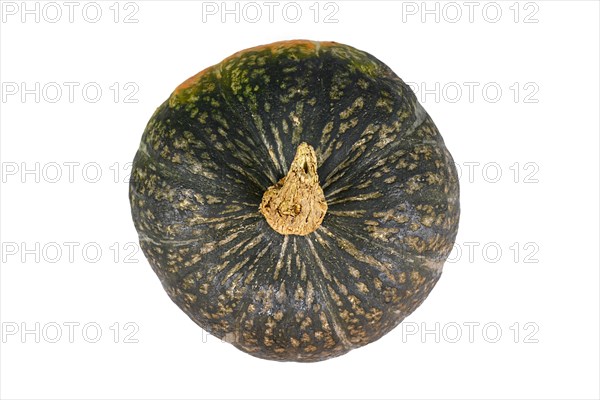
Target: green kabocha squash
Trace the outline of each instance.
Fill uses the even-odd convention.
[[[254,356],[279,361],[318,361],[344,354],[350,350],[373,342],[394,328],[423,302],[438,280],[456,236],[459,218],[459,187],[454,163],[434,123],[406,84],[374,56],[339,43],[296,40],[270,44],[241,51],[183,82],[155,112],[146,128],[133,163],[130,185],[130,203],[142,250],[171,299],[204,330]]]

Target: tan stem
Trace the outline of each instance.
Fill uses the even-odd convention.
[[[321,225],[327,210],[327,205],[322,188],[320,187],[317,171],[317,160],[314,148],[306,143],[300,143],[293,161],[286,176],[275,185],[268,188],[264,194],[259,209],[271,227],[280,234],[287,235],[299,235],[303,236],[313,232]]]

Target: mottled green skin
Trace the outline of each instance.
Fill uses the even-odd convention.
[[[259,358],[284,361],[317,361],[337,356],[376,340],[391,330],[422,303],[440,277],[442,266],[453,246],[459,221],[459,189],[454,163],[434,124],[405,83],[375,57],[342,44],[298,41],[279,43],[242,52],[188,80],[156,111],[148,124],[134,160],[130,186],[132,213],[143,251],[172,300],[206,331]],[[321,227],[307,236],[284,236],[272,230],[258,210],[264,191],[285,175],[300,142],[306,142],[316,148],[318,172],[329,208]]]

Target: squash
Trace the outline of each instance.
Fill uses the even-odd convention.
[[[338,356],[374,341],[389,332],[422,303],[437,282],[455,240],[459,218],[459,187],[454,162],[433,122],[408,86],[377,58],[352,47],[338,43],[297,40],[274,43],[242,51],[184,81],[156,111],[148,123],[133,163],[129,193],[133,219],[143,252],[171,299],[202,329],[254,356],[270,360],[312,362]]]

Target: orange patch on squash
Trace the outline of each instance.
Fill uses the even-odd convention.
[[[184,82],[177,86],[173,93],[174,96],[177,96],[180,92],[193,86],[198,83],[201,77],[207,72],[213,68],[213,66],[206,68],[198,73],[187,79]]]
[[[314,41],[302,39],[295,39],[293,40],[288,40],[280,41],[268,44],[260,45],[239,51],[224,59],[221,63],[224,63],[233,59],[240,57],[246,53],[253,52],[258,52],[268,50],[274,51],[281,49],[299,46],[304,47],[308,50],[317,52],[317,43],[321,47],[329,47],[339,44],[331,41],[321,42],[323,41]]]
[[[290,40],[280,41],[268,44],[260,45],[239,51],[226,58],[218,64],[208,67],[184,81],[184,82],[177,86],[173,93],[173,96],[178,96],[182,91],[194,86],[198,83],[203,75],[217,66],[225,63],[233,59],[238,58],[247,53],[254,52],[259,52],[267,50],[275,51],[281,49],[299,46],[303,47],[307,50],[317,52],[317,44],[321,47],[330,47],[338,45],[338,42],[328,41],[315,41],[300,39],[296,39],[294,40]]]

